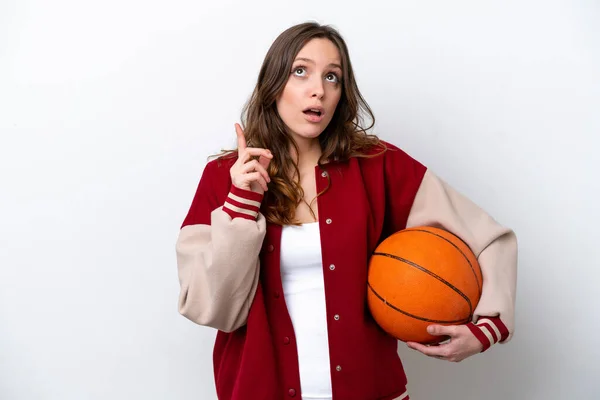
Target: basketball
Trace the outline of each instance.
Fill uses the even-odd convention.
[[[367,297],[368,306],[374,319],[382,329],[399,340],[431,344],[444,340],[445,338],[428,334],[426,328],[430,324],[453,325],[469,323],[481,295],[482,285],[482,274],[476,258],[468,246],[458,237],[444,230],[431,227],[415,227],[396,232],[380,243],[369,262]]]

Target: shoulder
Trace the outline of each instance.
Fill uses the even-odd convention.
[[[361,157],[361,164],[376,164],[381,165],[387,168],[392,167],[398,168],[399,166],[421,169],[425,166],[405,151],[398,146],[390,142],[381,139],[379,144],[368,149],[364,154],[367,157]]]
[[[237,152],[233,152],[235,153],[231,153],[224,155],[222,155],[208,162],[206,168],[208,168],[212,171],[216,172],[225,170],[228,172],[229,170],[237,160],[238,158]]]
[[[205,166],[201,175],[201,185],[205,188],[211,191],[219,198],[227,195],[230,189],[231,185],[230,169],[237,160],[237,153],[233,156],[229,155],[221,156],[215,159],[210,160]]]
[[[229,176],[229,172],[231,168],[237,160],[238,157],[237,154],[232,154],[228,155],[224,155],[217,158],[209,161],[204,168],[203,175],[207,176],[212,179],[218,179],[224,176]]]

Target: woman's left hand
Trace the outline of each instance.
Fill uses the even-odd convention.
[[[436,336],[448,336],[450,340],[444,343],[436,345],[425,345],[414,342],[408,342],[406,343],[409,348],[419,351],[428,356],[453,362],[459,362],[473,355],[482,352],[483,346],[481,343],[470,330],[466,325],[445,326],[441,325],[430,325],[427,332]]]

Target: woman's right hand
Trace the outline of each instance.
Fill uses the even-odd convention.
[[[268,190],[267,184],[271,181],[267,171],[268,166],[273,157],[272,153],[268,149],[246,147],[247,145],[243,130],[240,125],[236,123],[235,126],[237,136],[238,148],[238,158],[235,164],[231,167],[230,172],[233,185],[240,189],[247,190],[261,194]],[[258,160],[250,158],[254,156],[258,157]]]

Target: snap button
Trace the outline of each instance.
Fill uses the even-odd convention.
[[[334,320],[336,320],[336,321],[340,319],[340,317],[337,313],[335,316],[334,314]]]
[[[340,369],[342,369],[340,365],[337,365],[336,367],[336,371],[338,371],[338,372],[342,370]]]
[[[274,297],[275,298],[279,298],[280,296],[280,294],[277,290],[276,293],[275,291],[273,295]]]
[[[324,179],[325,178],[329,175],[328,174],[325,170],[324,173],[323,171],[321,175]]]
[[[332,219],[327,219],[326,222],[327,224],[331,224],[332,223]]]
[[[269,252],[273,252],[274,250],[274,246],[272,245],[268,245],[267,250]]]
[[[286,346],[287,345],[290,343],[290,338],[288,337],[284,337],[283,342]]]
[[[329,268],[331,271],[335,270],[335,265],[333,264],[332,263],[329,267]]]
[[[288,391],[289,396],[291,397],[295,397],[296,393],[295,389],[291,388]]]

